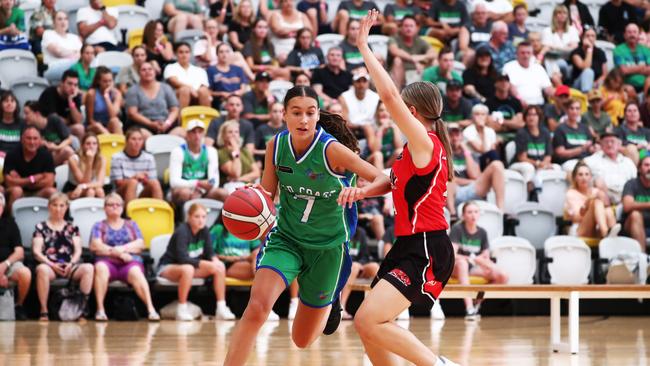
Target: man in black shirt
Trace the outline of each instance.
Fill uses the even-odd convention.
[[[637,240],[644,252],[646,248],[646,239],[648,235],[648,229],[650,229],[650,156],[645,156],[639,164],[637,177],[630,180],[624,185],[622,196],[623,211],[625,216],[624,221],[624,229],[632,238]]]
[[[24,107],[24,115],[26,124],[35,126],[41,133],[44,140],[44,144],[53,156],[54,160],[55,166],[65,163],[74,152],[71,146],[73,140],[69,128],[65,125],[65,121],[55,113],[48,116],[42,114],[42,109],[37,101],[27,101]]]
[[[44,116],[48,116],[51,114],[56,114],[65,120],[72,134],[76,136],[81,140],[85,132],[82,122],[83,118],[81,111],[82,102],[79,87],[79,77],[76,71],[72,70],[68,70],[63,73],[61,83],[57,86],[52,86],[45,89],[39,98],[39,103],[42,109],[41,111]]]
[[[312,77],[312,85],[314,89],[324,102],[324,108],[327,109],[332,102],[336,100],[342,93],[349,89],[352,84],[352,74],[344,69],[345,65],[343,61],[341,48],[337,47],[333,47],[328,50],[327,57],[327,64],[322,68],[314,70]]]
[[[471,102],[466,98],[462,96],[462,83],[457,80],[452,80],[447,83],[445,97],[444,95],[443,104],[442,119],[448,123],[454,122],[459,124],[463,128],[469,126],[472,122],[471,120],[472,106]]]
[[[8,196],[8,207],[10,207],[15,200],[24,196],[36,196],[45,198],[49,198],[57,190],[54,186],[54,164],[52,156],[44,145],[42,147],[42,139],[39,130],[33,126],[28,126],[22,131],[21,138],[21,145],[17,148],[11,151],[6,157],[4,167],[5,187],[6,185]]]
[[[521,102],[510,94],[510,83],[508,75],[499,75],[496,80],[495,85],[495,94],[488,99],[487,104],[492,116],[489,120],[488,126],[492,128],[497,132],[509,132],[518,130],[524,126]]]
[[[601,36],[610,42],[617,44],[624,42],[624,38],[623,36],[625,28],[629,23],[637,23],[637,9],[633,6],[621,0],[611,0],[600,7],[598,24],[602,31]]]

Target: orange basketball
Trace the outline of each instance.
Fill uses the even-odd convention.
[[[223,222],[226,229],[233,235],[243,240],[254,240],[259,239],[266,235],[273,226],[275,222],[276,210],[271,198],[262,191],[258,189],[250,187],[245,187],[234,192],[225,200],[222,212]]]

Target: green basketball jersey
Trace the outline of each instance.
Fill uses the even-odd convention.
[[[343,188],[351,186],[354,176],[350,173],[343,175],[335,173],[330,167],[325,154],[327,146],[337,140],[321,128],[317,127],[315,137],[307,151],[301,156],[297,156],[292,147],[290,134],[285,130],[276,136],[274,146],[274,164],[280,187],[280,207],[277,219],[277,226],[271,235],[281,235],[295,243],[308,247],[325,248],[336,246],[348,241],[355,233],[357,217],[356,204],[351,208],[343,208],[337,204],[338,195]]]
[[[183,153],[182,178],[188,180],[200,180],[207,179],[208,175],[208,168],[209,162],[207,149],[205,145],[201,145],[201,151],[198,157],[194,159],[186,143],[181,146]]]

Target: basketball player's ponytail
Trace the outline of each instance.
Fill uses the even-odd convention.
[[[453,159],[453,153],[446,125],[442,118],[437,118],[433,123],[433,127],[434,131],[438,137],[441,142],[446,153],[447,159],[448,181],[453,181],[454,174]]]

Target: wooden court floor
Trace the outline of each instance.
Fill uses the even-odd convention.
[[[136,322],[119,322],[99,323],[92,321],[73,323],[52,322],[45,324],[33,322],[0,322],[0,365],[85,365],[218,365],[222,363],[235,322],[209,321],[184,323],[172,321],[158,323]],[[581,317],[581,334],[580,353],[574,356],[552,353],[549,344],[548,317],[485,317],[478,323],[467,323],[461,318],[450,318],[443,322],[416,317],[401,325],[411,329],[422,340],[436,351],[463,365],[511,365],[515,366],[554,365],[589,365],[650,366],[650,317]],[[362,366],[371,364],[364,356],[362,346],[351,322],[344,322],[335,335],[320,338],[310,349],[300,350],[292,345],[289,336],[289,321],[267,323],[260,333],[250,365]]]

